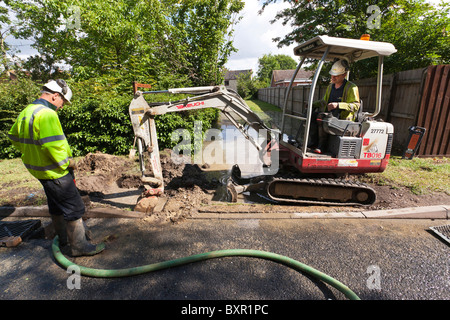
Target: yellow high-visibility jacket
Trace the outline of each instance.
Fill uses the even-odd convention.
[[[25,166],[32,175],[38,179],[57,179],[64,176],[69,173],[68,167],[69,161],[72,157],[72,153],[61,126],[59,118],[56,112],[56,107],[44,99],[37,99],[23,110],[19,115],[9,132],[8,136],[14,146],[20,150],[22,154],[22,160]]]
[[[360,99],[358,87],[353,83],[349,81],[346,81],[341,102],[339,102],[340,115],[340,119],[355,121],[356,115],[360,107]],[[338,102],[336,101],[328,101],[329,99],[332,88],[332,83],[327,88],[324,96],[321,100],[314,102],[313,106],[318,107],[323,111],[327,111],[327,104],[330,102]]]

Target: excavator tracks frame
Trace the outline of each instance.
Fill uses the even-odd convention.
[[[350,205],[370,205],[374,203],[376,199],[375,191],[371,187],[359,182],[339,179],[323,178],[303,178],[299,179],[291,178],[282,178],[274,177],[272,181],[267,185],[266,192],[270,199],[280,202],[284,202],[304,204],[333,205],[337,206]]]
[[[230,178],[227,187],[230,201],[237,202],[237,194],[247,191],[252,192],[252,191],[263,192],[271,200],[279,203],[321,205],[346,206],[356,206],[354,205],[367,206],[373,204],[376,199],[376,194],[374,189],[361,182],[342,179],[324,178],[313,178],[309,177],[301,178],[295,177],[291,174],[284,174],[273,176],[261,176],[249,178],[242,178],[239,168],[236,164],[232,169]]]

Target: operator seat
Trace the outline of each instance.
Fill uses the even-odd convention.
[[[331,113],[325,113],[323,119],[322,117],[323,128],[326,133],[331,135],[355,137],[359,135],[361,128],[361,123],[363,119],[363,112],[362,114],[363,104],[361,99],[360,106],[357,112],[355,121],[347,120],[342,120],[335,116]]]

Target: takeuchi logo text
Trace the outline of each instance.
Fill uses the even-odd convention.
[[[186,104],[182,104],[175,106],[175,108],[180,109],[196,107],[204,105],[205,103],[204,101],[200,101],[198,102],[190,103]]]

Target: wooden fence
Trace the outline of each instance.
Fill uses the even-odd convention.
[[[450,145],[449,141],[450,125],[450,64],[428,67],[420,101],[420,105],[416,122],[418,126],[426,128],[427,132],[423,139],[417,154],[420,156],[450,156]]]
[[[449,141],[450,119],[449,102],[450,98],[449,79],[450,65],[438,65],[383,76],[381,110],[377,118],[394,124],[394,150],[404,151],[409,141],[410,135],[410,127],[415,126],[424,127],[426,132],[416,156],[450,156]],[[288,98],[286,110],[287,114],[299,115],[305,112],[309,94],[309,86],[298,86],[293,88]],[[376,86],[376,78],[354,81],[358,86],[363,106],[363,110],[367,112],[373,112],[375,108]],[[282,108],[287,88],[273,87],[258,90],[258,99],[273,104]],[[326,86],[316,87],[314,100],[321,98],[326,90]],[[286,134],[295,134],[295,126],[288,126]]]

